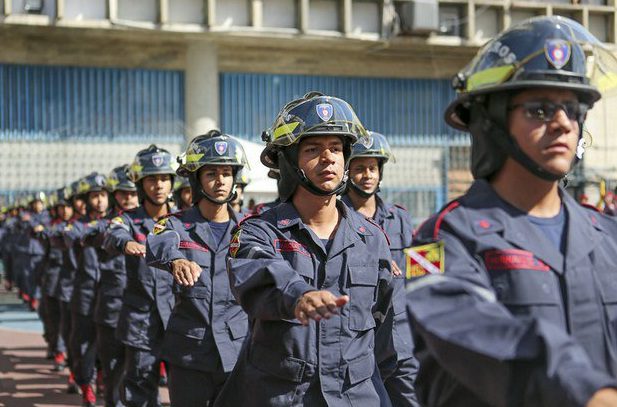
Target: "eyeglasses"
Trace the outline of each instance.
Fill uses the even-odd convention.
[[[548,101],[532,101],[524,103],[511,105],[507,110],[514,110],[522,106],[526,118],[537,121],[547,123],[552,121],[558,110],[563,110],[567,117],[571,120],[578,120],[580,116],[586,114],[588,106],[577,101],[569,101],[562,103],[556,103]]]

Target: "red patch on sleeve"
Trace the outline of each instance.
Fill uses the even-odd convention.
[[[141,243],[146,241],[146,235],[144,234],[139,233],[134,235],[136,236],[134,237],[137,242]]]
[[[536,258],[532,252],[514,249],[510,249],[506,250],[489,250],[484,253],[484,259],[487,269],[492,270],[510,270],[521,269],[541,271],[545,272],[550,271],[550,267],[540,260]]]
[[[310,257],[310,254],[307,249],[304,245],[294,240],[279,239],[275,239],[274,243],[274,247],[277,252],[297,252],[306,256]]]

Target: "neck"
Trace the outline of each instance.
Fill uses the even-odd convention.
[[[198,204],[198,208],[202,217],[210,221],[223,223],[230,220],[230,216],[227,208],[227,204],[216,204],[204,198],[200,200]]]
[[[352,189],[354,188],[349,188],[348,195],[352,203],[355,210],[365,216],[372,218],[374,217],[377,207],[376,195],[374,194],[367,198],[361,196]]]
[[[166,203],[159,205],[154,204],[148,200],[146,198],[143,203],[144,208],[149,217],[155,220],[157,220],[167,215],[169,211]]]
[[[337,199],[335,195],[327,196],[321,196],[313,194],[300,185],[296,190],[292,199],[292,203],[298,212],[304,224],[314,231],[320,239],[329,239],[338,226],[339,218],[339,214],[336,205]]]
[[[515,207],[533,216],[542,217],[551,217],[555,216],[560,212],[561,206],[561,198],[559,194],[558,181],[550,181],[544,180],[534,175],[517,162],[512,159],[507,159],[502,168],[490,182],[492,186],[500,197]]]

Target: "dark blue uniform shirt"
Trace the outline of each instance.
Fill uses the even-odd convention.
[[[564,191],[560,191],[568,219],[566,251],[564,256],[553,242],[525,216],[514,215],[500,204],[500,198],[486,181],[478,179],[463,197],[453,202],[421,226],[414,241],[416,259],[424,275],[408,285],[407,310],[412,322],[417,356],[422,363],[415,387],[421,401],[426,406],[528,406],[584,406],[595,391],[603,387],[617,387],[617,241],[617,221],[578,204]]]

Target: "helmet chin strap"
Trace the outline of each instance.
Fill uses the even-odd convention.
[[[162,205],[156,202],[148,196],[148,194],[144,191],[142,186],[141,183],[138,183],[137,186],[138,197],[140,202],[146,201],[155,206],[165,205],[168,201],[169,203],[169,196]]]
[[[304,171],[294,166],[295,168],[295,173],[299,180],[301,184],[305,187],[311,192],[317,195],[322,196],[340,195],[345,190],[348,177],[348,172],[346,169],[340,184],[332,191],[328,191],[317,187],[313,182],[309,180]]]
[[[349,180],[348,183],[349,187],[357,194],[361,197],[365,199],[367,199],[376,194],[379,190],[379,186],[376,188],[371,192],[367,192],[362,189],[356,184],[351,180]]]

